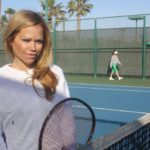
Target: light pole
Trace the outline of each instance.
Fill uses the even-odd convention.
[[[136,22],[136,26],[137,28],[137,24],[138,20],[144,20],[144,16],[140,15],[132,15],[134,16],[129,16],[128,19],[131,20],[135,20]]]

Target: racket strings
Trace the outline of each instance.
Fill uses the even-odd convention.
[[[84,144],[86,143],[91,132],[92,122],[92,116],[90,112],[89,113],[89,109],[84,106],[78,104],[77,103],[75,107],[74,105],[74,113],[75,119],[76,133],[78,133],[76,139],[76,140],[78,144]]]
[[[94,131],[92,130],[93,126],[93,117],[88,107],[85,107],[85,104],[75,100],[69,100],[62,103],[61,103],[54,108],[49,114],[43,126],[43,131],[41,139],[42,150],[75,150],[77,149],[79,145],[83,145],[87,143],[90,139],[89,138]]]
[[[63,146],[62,142],[61,141],[61,137],[59,133],[60,133],[60,122],[63,115],[63,109],[61,106],[53,115],[52,117],[51,115],[50,121],[48,118],[47,121],[43,134],[42,140],[42,144],[43,150],[56,150],[54,149],[59,150],[59,149],[61,150]]]

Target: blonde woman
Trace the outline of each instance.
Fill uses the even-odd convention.
[[[42,17],[38,13],[28,10],[22,10],[16,13],[9,22],[4,35],[4,46],[6,51],[10,54],[12,58],[12,62],[1,67],[0,70],[0,85],[1,83],[0,92],[0,150],[38,150],[38,140],[42,124],[49,111],[60,101],[66,98],[70,97],[68,86],[61,68],[57,66],[52,64],[52,52],[50,34],[47,25]],[[61,150],[63,146],[60,144],[59,146],[51,145],[50,149],[54,149]],[[68,135],[68,137],[72,134]]]

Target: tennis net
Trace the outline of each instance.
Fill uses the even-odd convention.
[[[91,143],[81,148],[83,150],[150,150],[150,114],[146,114],[140,118],[121,127],[116,130],[112,133],[95,140]]]

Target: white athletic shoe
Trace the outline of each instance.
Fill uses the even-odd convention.
[[[122,80],[123,78],[124,77],[119,77],[118,80]]]
[[[109,80],[114,80],[114,78],[110,77]]]

